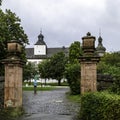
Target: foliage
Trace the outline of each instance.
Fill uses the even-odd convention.
[[[58,84],[59,83],[55,83],[51,82],[53,83],[46,83],[46,85],[47,85],[50,86],[48,85],[53,86],[57,86]],[[68,86],[68,83],[65,81],[61,83],[61,86]]]
[[[75,41],[74,44],[73,42],[69,48],[69,62],[71,63],[75,63],[79,62],[79,58],[82,54],[82,52],[81,45],[79,41]]]
[[[5,13],[0,9],[0,16],[1,14],[0,23],[1,24],[0,29],[2,33],[0,35],[0,40],[3,41],[8,41],[13,39],[14,38],[19,41],[21,41],[24,45],[24,43],[26,44],[28,43],[28,39],[26,34],[24,32],[23,28],[20,23],[21,22],[20,18],[16,16],[16,14],[11,12],[10,10],[6,10]]]
[[[98,65],[98,73],[107,74],[109,74],[113,76],[118,76],[120,73],[120,67],[108,64],[104,63],[106,62],[101,61]]]
[[[28,40],[27,36],[24,32],[23,28],[20,24],[21,21],[19,17],[18,18],[14,12],[13,14],[10,10],[6,10],[4,13],[1,8],[0,11],[0,60],[4,59],[6,57],[7,53],[7,42],[11,40],[16,40],[22,43],[23,45],[22,53],[20,57],[22,58],[22,60],[26,61],[25,52],[25,45],[28,44]],[[2,66],[0,63],[0,67]],[[3,71],[5,70],[0,70]]]
[[[61,79],[64,78],[65,64],[67,63],[67,59],[64,53],[62,52],[58,52],[58,53],[52,56],[50,60],[49,72],[50,78],[58,80],[58,85],[62,84],[61,83]]]
[[[5,14],[0,8],[0,17],[1,15],[0,20],[0,33],[1,31],[0,36],[0,45],[1,47],[0,56],[1,54],[0,59],[1,59],[5,57],[4,53],[6,52],[7,44],[7,42],[14,39],[19,41],[23,43],[24,45],[27,44],[28,44],[28,40],[27,36],[24,32],[23,28],[20,24],[21,21],[19,17],[18,18],[14,12],[13,14],[10,10],[6,10]]]
[[[23,80],[29,80],[33,78],[35,78],[33,77],[37,74],[37,70],[36,67],[34,63],[28,62],[28,63],[24,65],[23,72]]]
[[[69,48],[69,63],[66,65],[65,70],[65,76],[68,81],[71,91],[71,94],[80,94],[80,67],[79,58],[82,54],[82,51],[81,46],[79,41],[75,41],[74,44],[73,42]]]
[[[98,65],[98,72],[108,74],[112,74],[113,76],[118,75],[120,74],[120,52],[116,52],[112,53],[106,53],[101,59],[101,61]]]
[[[97,93],[99,92],[95,93],[87,93],[81,96],[81,106],[80,113],[78,118],[82,120],[119,120],[120,118],[120,96],[114,94],[110,94],[106,92]]]
[[[102,59],[103,62],[106,62],[104,63],[109,65],[118,67],[119,66],[120,68],[120,52],[115,52],[111,53],[106,53]]]
[[[19,119],[20,116],[24,114],[24,111],[22,107],[20,107],[14,108],[11,107],[7,108],[0,110],[0,120],[14,120]]]
[[[46,60],[44,60],[40,63],[38,64],[38,68],[40,76],[40,77],[45,79],[45,86],[46,84],[46,79],[48,78],[49,80],[50,77],[49,72],[50,74],[50,69],[49,71],[50,66],[50,62],[47,58]]]
[[[120,75],[118,76],[116,76],[113,84],[109,89],[110,94],[111,92],[119,95],[120,95]]]
[[[45,60],[38,64],[38,67],[41,78],[47,79],[47,78],[49,79],[50,78],[58,80],[58,85],[61,85],[61,79],[65,77],[64,76],[65,65],[67,61],[67,58],[63,52],[59,52],[55,54],[48,60]]]
[[[77,64],[67,64],[65,71],[65,76],[68,81],[69,87],[70,85],[71,94],[76,95],[76,94],[80,94],[80,64],[79,63]]]
[[[114,77],[114,82],[110,90],[110,91],[115,93],[120,94],[120,52],[116,52],[112,53],[106,53],[103,57],[98,65],[98,73],[106,74],[111,75]]]

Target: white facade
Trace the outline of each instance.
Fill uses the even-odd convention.
[[[26,48],[27,61],[33,63],[37,65],[38,64],[45,59],[46,59],[55,54],[61,51],[66,52],[67,54],[68,48],[47,48],[47,46],[44,40],[44,36],[42,35],[42,31],[39,36],[38,34],[38,39],[36,43],[35,43],[33,48]]]
[[[27,59],[27,62],[30,62],[35,64],[36,65],[40,63],[43,59]]]
[[[34,55],[46,55],[46,45],[34,45]]]

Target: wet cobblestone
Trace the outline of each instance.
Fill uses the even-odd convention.
[[[49,91],[38,91],[36,95],[33,94],[33,92],[24,92],[23,95],[23,105],[26,113],[20,120],[38,120],[72,120],[72,118],[78,110],[79,108],[77,104],[71,102],[66,99],[65,93],[69,91],[69,89],[67,88],[60,88],[55,90]]]

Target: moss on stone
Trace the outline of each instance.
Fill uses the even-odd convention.
[[[15,108],[9,107],[11,108],[6,108],[0,111],[0,120],[16,120],[16,118],[20,117],[24,112],[24,111],[22,107]]]

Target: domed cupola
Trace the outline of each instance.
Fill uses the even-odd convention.
[[[46,51],[47,47],[45,41],[44,42],[44,37],[42,33],[42,30],[38,36],[38,40],[34,45],[34,55],[46,55]]]
[[[38,41],[34,44],[37,45],[46,45],[46,43],[44,41],[44,37],[42,33],[42,31],[38,36]]]
[[[99,36],[98,41],[98,46],[96,47],[96,51],[97,53],[100,57],[103,56],[106,50],[107,49],[103,46],[102,41],[103,40],[101,36]]]

